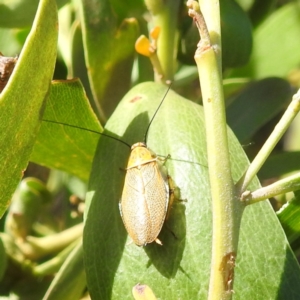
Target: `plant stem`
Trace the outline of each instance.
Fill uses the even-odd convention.
[[[66,260],[71,252],[72,252],[75,246],[79,243],[80,243],[82,238],[81,237],[73,242],[54,257],[49,260],[38,265],[33,268],[33,273],[37,276],[44,276],[53,274],[57,272]]]
[[[145,0],[146,5],[153,15],[154,17],[154,25],[159,26],[161,30],[160,34],[158,38],[157,53],[163,72],[165,78],[156,78],[156,81],[161,81],[165,82],[169,80],[173,81],[176,68],[177,44],[178,33],[177,30],[177,25],[178,13],[180,1],[178,0]]]
[[[299,173],[287,177],[274,183],[262,188],[258,189],[253,192],[249,193],[247,191],[243,194],[242,195],[242,201],[245,201],[246,205],[256,203],[281,194],[300,189],[300,171]]]
[[[42,237],[36,238],[38,237],[28,236],[26,242],[18,244],[19,247],[23,253],[26,257],[32,260],[37,260],[50,254],[60,251],[69,245],[82,236],[83,226],[82,222],[59,233]]]
[[[236,186],[240,194],[244,193],[252,180],[268,157],[291,123],[296,116],[300,109],[300,89],[294,96],[290,104],[280,120],[267,140],[263,146],[250,165],[246,172],[238,182]]]
[[[195,57],[196,62],[200,79],[205,117],[205,121],[207,141],[207,151],[212,200],[213,221],[212,256],[210,282],[208,299],[231,299],[233,289],[233,285],[235,261],[237,251],[240,222],[244,206],[238,199],[235,193],[231,172],[224,101],[221,72],[220,27],[219,6],[218,1],[208,1],[201,1],[201,10],[203,5],[203,14],[210,22],[208,29],[209,36],[207,37],[206,30],[202,30],[205,23],[201,13],[195,1],[188,1],[189,13],[193,18],[198,28],[201,38]]]

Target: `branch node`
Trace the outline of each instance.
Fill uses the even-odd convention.
[[[187,2],[187,6],[189,9],[188,13],[190,17],[192,17],[198,29],[200,37],[200,41],[197,46],[199,50],[203,51],[211,47],[211,42],[209,32],[204,18],[200,9],[199,5],[196,1],[190,0]]]

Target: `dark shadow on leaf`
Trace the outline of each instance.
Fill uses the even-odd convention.
[[[295,276],[296,274],[291,273],[290,270],[293,269],[293,265],[295,264],[295,259],[294,254],[291,249],[291,248],[287,246],[286,251],[286,256],[284,268],[282,271],[281,278],[281,283],[279,287],[277,296],[276,300],[282,300],[289,299],[294,300],[299,299],[299,293],[297,288],[294,288],[299,285],[300,280],[299,271],[298,272],[298,276]]]
[[[168,278],[174,278],[177,272],[180,267],[180,263],[182,259],[183,253],[185,247],[186,233],[186,226],[185,205],[182,201],[175,200],[171,208],[171,211],[168,219],[166,220],[161,232],[159,235],[159,238],[163,244],[162,246],[155,243],[155,242],[145,246],[145,251],[150,259],[149,264],[153,264],[160,273],[164,276]]]

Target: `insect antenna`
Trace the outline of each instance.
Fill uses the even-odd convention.
[[[149,123],[144,136],[144,142],[147,146],[147,140],[149,129],[158,111],[162,105],[170,89],[172,84],[170,83],[166,92],[157,109],[156,110]]]
[[[131,148],[131,146],[129,144],[122,140],[110,135],[103,133],[90,129],[83,128],[78,126],[65,123],[61,122],[57,122],[52,120],[42,119],[43,122],[46,122],[54,124],[62,125],[67,126],[69,127],[83,130],[97,134],[102,135],[109,138],[113,139],[122,143],[128,147]]]

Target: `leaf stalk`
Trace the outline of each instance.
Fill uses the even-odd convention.
[[[242,194],[241,199],[243,201],[245,201],[246,205],[253,204],[270,198],[275,196],[300,189],[300,172],[299,172],[295,174],[287,177],[274,183],[264,187],[256,190],[252,192],[247,191]]]

